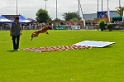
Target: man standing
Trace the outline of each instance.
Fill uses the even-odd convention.
[[[16,50],[18,50],[19,46],[20,35],[22,34],[22,28],[20,23],[19,22],[19,17],[16,17],[13,23],[12,24],[11,28],[10,29],[10,36],[12,36],[13,45],[13,49]]]

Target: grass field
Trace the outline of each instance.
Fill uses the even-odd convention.
[[[0,31],[0,82],[124,82],[124,52],[124,31],[114,31],[110,32],[106,31],[102,32],[100,31],[96,31],[72,30],[61,31],[59,30],[53,30],[49,31],[49,35],[43,34],[39,35],[39,37],[33,39],[33,41],[30,41],[30,36],[33,31],[34,30],[24,30],[22,35],[20,39],[20,50],[15,52],[11,52],[12,48],[12,43],[11,38],[9,35],[9,31]],[[47,52],[43,53],[26,51],[22,50],[22,48],[28,48],[41,47],[48,46],[67,45],[71,45],[84,40],[88,40],[105,41],[109,41],[116,42],[116,43],[108,47],[104,48],[94,48],[90,49],[74,50],[63,51]]]

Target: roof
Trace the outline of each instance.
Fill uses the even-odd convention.
[[[19,16],[18,17],[21,15],[1,15],[4,16],[6,18],[10,20],[14,20],[15,18],[15,17]]]

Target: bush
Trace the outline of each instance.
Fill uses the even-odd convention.
[[[112,29],[112,24],[107,24],[107,29]]]
[[[101,29],[102,32],[105,28],[105,20],[100,20],[99,24],[99,28]]]
[[[107,24],[107,29],[110,31],[112,31],[112,24]]]

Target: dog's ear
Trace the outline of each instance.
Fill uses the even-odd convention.
[[[47,24],[51,26],[52,24],[53,23],[49,23]]]
[[[47,23],[48,26],[51,26],[52,24],[52,22]]]

